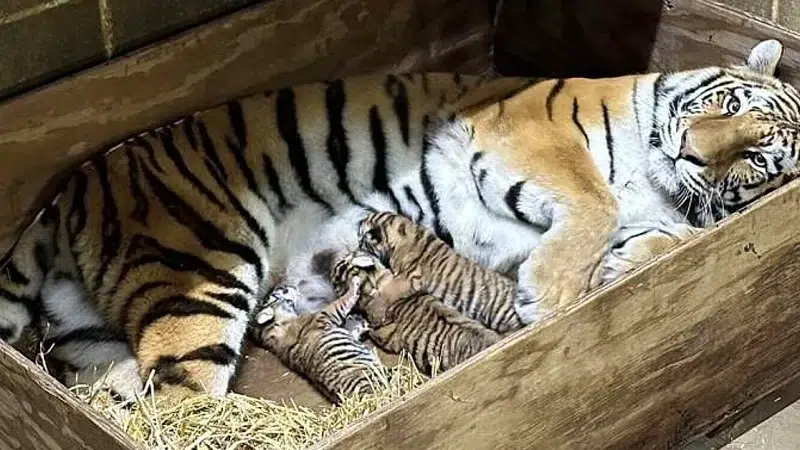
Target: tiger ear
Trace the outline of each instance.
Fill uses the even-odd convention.
[[[774,76],[784,50],[782,44],[776,40],[772,39],[759,42],[759,43],[753,47],[747,59],[747,67],[751,70],[770,76]]]

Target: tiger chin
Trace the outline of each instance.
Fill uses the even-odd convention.
[[[600,259],[608,252],[618,229],[643,221],[701,227],[715,222],[797,175],[798,91],[773,77],[783,49],[775,40],[755,45],[743,67],[708,67],[690,71],[599,79],[488,79],[450,74],[367,75],[264,92],[186,116],[176,122],[135,136],[77,167],[19,238],[4,261],[0,285],[0,337],[13,344],[25,328],[65,318],[79,325],[90,311],[102,319],[103,334],[77,329],[58,344],[71,347],[77,339],[86,354],[67,362],[79,373],[102,358],[102,341],[117,340],[127,345],[142,379],[151,374],[162,395],[206,392],[219,396],[228,391],[237,369],[248,324],[257,303],[287,266],[287,229],[298,228],[296,243],[311,239],[317,227],[355,208],[375,208],[366,199],[379,196],[382,205],[427,227],[459,253],[495,271],[516,270],[516,278],[532,300],[524,322],[533,324],[549,311],[574,301],[602,280]],[[39,295],[46,280],[55,271],[81,287],[83,307],[58,309],[60,298]],[[47,317],[48,311],[62,311],[67,317]]]

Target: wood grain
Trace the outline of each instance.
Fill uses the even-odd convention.
[[[4,343],[0,341],[0,449],[31,450],[132,450],[137,448],[121,430],[68,393],[65,388],[35,365]]]
[[[39,193],[54,174],[136,131],[159,125],[181,114],[217,104],[232,97],[284,85],[371,71],[414,70],[458,70],[468,73],[481,73],[488,68],[489,4],[451,0],[402,1],[364,0],[274,0],[261,4],[136,53],[79,74],[5,103],[0,109],[0,197],[0,254],[5,253],[20,227],[52,192],[51,188]]]
[[[756,400],[800,372],[800,361],[795,354],[800,345],[800,285],[796,279],[800,269],[800,183],[794,183],[749,211],[646,266],[628,278],[595,294],[536,328],[524,330],[461,367],[433,381],[408,399],[360,423],[323,448],[351,450],[373,448],[553,448],[598,449],[673,448]]]

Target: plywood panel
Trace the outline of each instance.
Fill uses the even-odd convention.
[[[132,450],[137,448],[120,429],[80,402],[61,385],[6,344],[0,342],[0,407],[0,449],[51,450]]]

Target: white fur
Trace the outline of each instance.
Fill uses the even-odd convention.
[[[140,377],[138,364],[126,342],[118,341],[99,342],[91,341],[72,341],[64,345],[52,349],[53,356],[77,368],[78,372],[65,374],[65,381],[68,386],[79,384],[90,384],[96,387],[107,387],[127,400],[143,390],[143,385]],[[77,329],[104,326],[105,322],[102,317],[89,303],[83,288],[76,281],[66,278],[57,278],[52,271],[45,279],[41,292],[41,300],[48,314],[58,319],[50,323],[45,339],[55,339]]]

